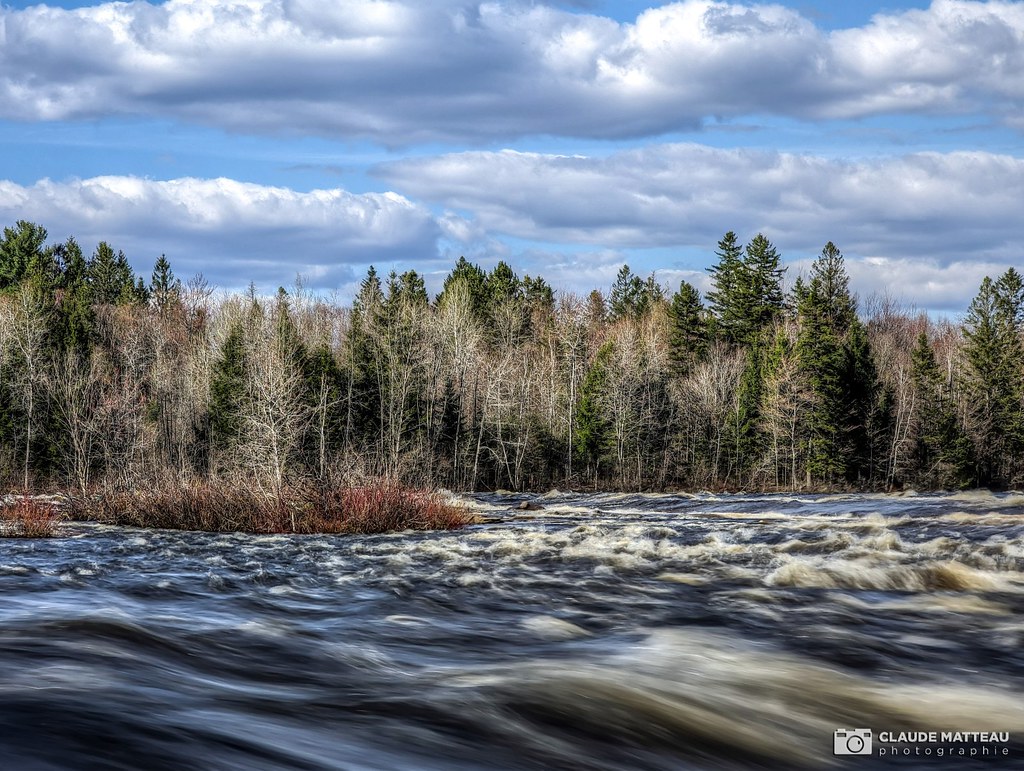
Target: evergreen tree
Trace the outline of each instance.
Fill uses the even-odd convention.
[[[812,266],[811,273],[811,291],[816,292],[818,304],[825,314],[825,320],[835,328],[844,330],[852,324],[856,317],[855,304],[849,292],[849,282],[842,254],[832,242],[828,242]]]
[[[283,355],[283,359],[291,363],[302,376],[308,385],[311,379],[307,350],[292,317],[290,297],[286,289],[280,286],[274,303],[273,316],[275,331],[275,337],[274,341]],[[304,395],[308,401],[309,395],[308,391]]]
[[[780,267],[780,257],[776,249],[764,235],[759,234],[746,246],[742,267],[739,273],[738,299],[739,305],[737,312],[739,319],[737,338],[742,343],[751,344],[779,318],[783,305],[782,279],[785,269]]]
[[[593,479],[597,480],[603,460],[610,451],[614,443],[611,425],[605,414],[603,402],[608,368],[614,352],[614,343],[608,342],[599,349],[593,363],[587,373],[581,386],[576,412],[573,443],[577,457],[588,469]]]
[[[124,253],[120,251],[115,254],[108,243],[100,242],[88,264],[88,278],[93,304],[127,304],[143,301],[146,293],[145,287],[141,286],[141,278],[138,283]]]
[[[1024,370],[1024,346],[1021,341],[1023,305],[1020,275],[1012,268],[996,282],[986,277],[971,305],[964,323],[965,353],[968,365],[968,390],[971,396],[972,418],[976,434],[976,446],[982,483],[1003,485],[1015,482],[1020,469],[1020,458],[1024,450],[1024,385],[1021,374]]]
[[[685,377],[696,363],[704,357],[707,349],[707,327],[704,315],[704,310],[698,290],[686,281],[681,281],[679,289],[673,294],[668,310],[670,325],[669,354],[673,372],[677,377]]]
[[[739,337],[738,328],[745,322],[740,316],[740,296],[743,270],[742,257],[743,251],[734,232],[729,230],[718,243],[716,254],[718,262],[707,269],[711,276],[712,289],[707,293],[706,297],[714,325],[714,332],[716,336],[729,342],[737,342]]]
[[[161,255],[156,262],[153,270],[149,290],[149,295],[158,310],[162,315],[180,297],[181,283],[175,276],[165,255]]]
[[[618,273],[609,296],[610,321],[616,321],[623,318],[639,318],[647,314],[659,303],[664,301],[664,293],[652,273],[645,281],[633,272],[625,263]]]
[[[333,457],[342,449],[344,440],[345,418],[343,410],[344,376],[330,347],[326,343],[315,347],[306,359],[306,372],[307,390],[312,397],[311,402],[313,418],[311,428],[312,440],[306,450],[307,465],[316,470],[317,476],[323,482],[328,476],[328,460]]]
[[[460,256],[458,261],[443,283],[442,291],[438,296],[436,301],[438,305],[442,305],[454,284],[463,284],[469,297],[472,311],[475,317],[480,321],[485,321],[490,299],[487,284],[487,273],[477,265],[470,263],[464,256]]]
[[[805,418],[808,434],[804,449],[808,485],[814,481],[832,482],[844,476],[846,470],[843,436],[843,377],[845,360],[840,333],[827,321],[829,313],[813,283],[799,309],[800,328],[796,346],[796,354],[814,401]]]
[[[56,343],[60,348],[76,350],[83,355],[87,353],[91,344],[95,325],[95,318],[91,302],[91,294],[88,282],[88,266],[80,247],[74,238],[68,238],[66,242],[57,246],[54,251],[61,268],[61,296],[55,320],[56,332]]]
[[[848,289],[848,279],[841,254],[830,241],[812,266],[810,283],[803,292],[798,312],[800,325],[796,351],[800,365],[814,399],[806,420],[809,432],[806,449],[806,470],[809,482],[816,480],[830,483],[843,479],[862,479],[872,474],[874,422],[879,419],[877,377],[865,329],[856,315],[856,305]]]
[[[921,331],[911,355],[911,374],[916,412],[914,430],[914,454],[916,463],[928,487],[936,486],[962,488],[970,485],[973,475],[973,447],[960,428],[953,406],[949,384],[944,381],[925,331]]]
[[[210,417],[211,439],[214,450],[224,451],[233,447],[240,437],[242,426],[242,411],[246,386],[247,369],[244,330],[241,323],[236,322],[232,325],[226,338],[220,349],[220,355],[213,367],[210,384]]]
[[[522,282],[507,263],[501,260],[486,279],[486,284],[489,306],[495,308],[510,303],[520,302],[522,298]]]
[[[742,251],[734,233],[729,231],[718,244],[718,263],[710,269],[713,288],[707,295],[717,337],[735,345],[752,345],[780,314],[783,306],[782,277],[785,269],[780,267],[780,257],[776,249],[763,234],[758,234]]]
[[[88,265],[80,246],[74,237],[69,237],[64,243],[56,246],[53,252],[59,263],[62,289],[74,286],[86,284],[88,279]]]
[[[609,298],[610,319],[614,321],[628,317],[635,317],[641,304],[644,293],[644,284],[642,279],[632,272],[628,264],[624,264],[620,269],[612,286]]]
[[[525,275],[522,282],[523,291],[527,304],[532,308],[542,308],[548,310],[553,310],[554,306],[554,292],[552,288],[544,278]]]
[[[48,234],[44,227],[20,219],[13,228],[5,227],[0,244],[0,291],[16,285],[24,278],[31,266],[35,265],[35,272],[39,273],[41,268],[40,261],[44,258],[45,250],[44,245]]]
[[[736,407],[726,428],[726,432],[731,448],[730,476],[735,475],[739,482],[743,483],[743,475],[750,471],[759,458],[762,450],[761,410],[764,393],[766,354],[766,343],[759,339],[747,348],[745,365],[741,376],[736,395]]]
[[[382,400],[380,364],[375,341],[375,331],[383,316],[385,299],[381,281],[374,266],[370,266],[353,303],[349,344],[348,376],[346,432],[351,441],[367,443],[379,440],[380,430],[379,418]]]

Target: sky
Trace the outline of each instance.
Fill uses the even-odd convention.
[[[348,299],[371,264],[381,271],[418,269],[435,292],[460,254],[488,268],[505,259],[521,274],[542,275],[559,291],[607,290],[623,263],[673,288],[686,279],[705,291],[717,241],[730,229],[744,242],[763,232],[782,253],[791,283],[830,240],[844,252],[853,286],[865,303],[881,296],[942,316],[963,313],[983,277],[1024,263],[1024,2],[796,0],[780,3],[495,0],[169,0],[165,2],[0,4],[0,224],[26,219],[46,226],[53,242],[74,235],[88,252],[106,239],[146,277],[162,253],[182,279],[200,272],[214,285],[232,291],[253,282],[263,291],[295,283]]]

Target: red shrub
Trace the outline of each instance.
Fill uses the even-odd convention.
[[[409,488],[388,482],[352,487],[289,487],[276,498],[223,480],[108,494],[77,500],[72,507],[72,518],[129,526],[224,532],[276,533],[378,533],[405,530],[455,529],[474,521],[471,513],[449,503],[439,493]]]
[[[38,538],[43,537],[51,537],[55,535],[60,516],[52,503],[23,496],[0,507],[0,517],[3,521],[2,535],[8,537]]]

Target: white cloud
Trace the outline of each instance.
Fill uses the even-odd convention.
[[[956,317],[964,313],[984,278],[1000,276],[1016,260],[958,260],[946,264],[927,257],[901,258],[873,257],[852,257],[846,255],[846,265],[850,278],[851,290],[859,296],[862,308],[870,312],[873,304],[882,301],[890,301],[910,312],[925,311]],[[789,263],[787,277],[791,282],[799,275],[807,275],[812,259],[802,259]]]
[[[1024,159],[980,152],[923,153],[871,161],[832,160],[814,156],[744,150],[725,150],[690,144],[669,144],[619,152],[603,158],[513,152],[470,152],[396,161],[379,166],[376,172],[402,193],[467,213],[489,232],[542,242],[587,244],[618,248],[684,246],[712,248],[725,230],[751,235],[762,230],[784,249],[815,253],[830,239],[852,254],[892,257],[928,257],[944,264],[963,259],[1018,260],[1024,229],[1018,214],[1024,206]]]
[[[0,180],[0,219],[7,224],[23,218],[47,226],[53,241],[74,235],[87,252],[101,239],[125,251],[137,269],[146,275],[155,258],[165,252],[181,276],[201,272],[220,286],[239,287],[254,281],[258,284],[287,284],[301,271],[315,287],[333,287],[351,279],[353,268],[376,262],[383,267],[404,259],[436,256],[440,228],[427,210],[394,193],[353,194],[340,189],[303,192],[224,179],[180,179],[157,181],[132,177],[108,176],[59,182],[46,179],[28,187]]]
[[[359,0],[333,5],[309,0],[171,0],[163,4],[113,3],[72,10],[35,6],[22,10],[0,9],[0,117],[28,120],[59,120],[123,114],[181,118],[241,131],[371,138],[392,145],[439,139],[459,141],[538,134],[598,137],[644,136],[691,127],[710,117],[771,114],[810,118],[851,118],[884,113],[979,111],[1013,123],[1024,109],[1024,4],[1003,1],[937,0],[929,10],[878,15],[865,27],[826,33],[796,12],[778,5],[747,6],[692,0],[647,10],[631,24],[526,2],[475,2],[471,0]]]

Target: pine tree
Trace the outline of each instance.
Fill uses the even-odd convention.
[[[38,263],[44,254],[44,246],[48,234],[44,227],[20,219],[13,228],[5,227],[0,242],[0,291],[16,285],[23,279],[33,263],[37,263],[37,273],[39,269]]]
[[[93,303],[99,305],[109,304],[110,305],[137,302],[140,291],[133,272],[123,252],[115,253],[108,243],[100,242],[88,264],[88,279]]]
[[[482,322],[486,320],[490,299],[487,284],[487,273],[477,265],[471,263],[462,255],[452,270],[445,279],[442,289],[436,300],[437,305],[442,305],[455,284],[462,284],[469,297],[472,311],[476,319]]]
[[[981,483],[1003,485],[1015,482],[1020,468],[1019,458],[1024,450],[1024,385],[1021,374],[1024,370],[1024,346],[1021,339],[1024,302],[1020,275],[1012,268],[996,282],[986,277],[971,305],[964,323],[965,353],[968,365],[968,390],[971,396],[972,412]]]
[[[522,282],[506,262],[500,261],[487,277],[486,284],[489,306],[494,309],[507,303],[522,301]]]
[[[856,305],[848,290],[848,279],[841,253],[830,241],[812,266],[810,283],[803,292],[798,311],[800,327],[797,343],[797,356],[813,397],[813,404],[807,417],[808,435],[806,450],[806,470],[809,482],[816,480],[831,483],[844,479],[862,479],[871,475],[874,463],[872,438],[875,433],[874,421],[879,420],[877,379],[866,331],[856,315]]]
[[[153,270],[149,290],[149,295],[161,315],[165,314],[168,308],[180,298],[181,282],[175,276],[165,255],[161,255],[156,262]]]
[[[711,275],[712,289],[705,295],[714,324],[714,332],[717,337],[731,343],[738,342],[738,327],[745,321],[740,317],[739,298],[743,267],[742,260],[743,251],[734,232],[729,230],[718,243],[716,254],[718,262],[707,270]]]
[[[718,338],[735,345],[753,345],[781,314],[783,306],[782,278],[785,269],[780,267],[780,257],[777,250],[763,234],[758,234],[742,251],[734,233],[729,231],[718,244],[718,264],[708,269],[712,276],[713,289],[706,295],[714,322],[714,331]]]
[[[61,297],[55,320],[57,344],[61,348],[75,350],[84,355],[89,351],[95,329],[95,316],[91,302],[91,294],[88,282],[88,266],[80,247],[74,238],[69,238],[54,250],[61,266]]]
[[[681,281],[679,289],[673,294],[668,312],[670,321],[669,346],[669,354],[673,372],[676,377],[685,377],[696,363],[704,357],[707,349],[707,327],[704,315],[704,310],[698,290],[686,281]]]
[[[783,305],[782,278],[786,268],[780,268],[780,257],[775,247],[763,234],[759,234],[746,246],[738,288],[739,301],[737,339],[742,343],[751,344],[760,337],[762,332],[768,329],[780,315]]]
[[[541,308],[547,310],[553,310],[554,306],[554,292],[552,288],[544,278],[525,275],[522,282],[523,291],[527,304],[532,308]]]
[[[608,373],[608,367],[614,353],[614,343],[608,342],[599,349],[593,363],[587,373],[581,386],[576,412],[573,443],[578,460],[589,469],[593,480],[597,480],[603,459],[607,456],[614,441],[610,424],[604,413],[603,397]]]
[[[610,321],[616,321],[623,318],[640,318],[649,313],[655,306],[664,301],[664,292],[652,273],[645,281],[635,274],[625,263],[618,273],[609,296]]]
[[[213,367],[210,384],[210,417],[211,439],[214,451],[224,451],[232,448],[240,438],[247,372],[245,337],[242,324],[237,322],[232,325],[220,351],[220,355]]]
[[[969,440],[960,429],[953,406],[949,385],[943,379],[926,333],[922,329],[911,355],[911,375],[916,412],[914,430],[914,458],[927,487],[936,486],[962,488],[970,485],[973,475],[973,449]]]
[[[612,286],[609,297],[609,303],[610,321],[616,321],[623,318],[636,317],[644,292],[644,285],[642,279],[632,272],[628,264],[624,264],[620,269]]]

